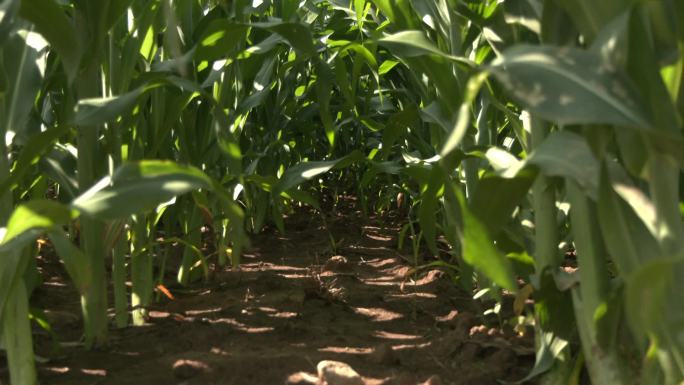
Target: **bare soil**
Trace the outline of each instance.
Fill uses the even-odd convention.
[[[391,217],[363,219],[360,213],[351,211],[348,215],[334,215],[327,222],[340,246],[333,252],[325,229],[315,215],[303,212],[286,219],[287,235],[271,231],[254,237],[239,269],[215,268],[210,282],[189,288],[169,286],[175,300],[164,297],[151,309],[149,322],[146,326],[112,329],[110,344],[104,349],[89,352],[80,345],[81,324],[78,297],[55,258],[46,257],[39,264],[45,280],[33,295],[33,305],[44,310],[59,341],[59,346],[44,331],[36,329],[37,353],[44,358],[38,366],[42,384],[306,384],[315,381],[317,363],[322,360],[342,361],[354,368],[368,385],[458,384],[495,385],[500,380],[514,381],[524,377],[533,364],[534,356],[531,337],[519,336],[479,317],[483,308],[472,300],[472,294],[459,289],[444,272],[433,269],[414,270],[396,249],[399,225]],[[0,357],[0,379],[7,381],[6,361]]]

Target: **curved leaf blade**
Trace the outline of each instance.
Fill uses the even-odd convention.
[[[514,98],[539,117],[562,124],[611,124],[639,128],[652,128],[652,122],[642,107],[641,99],[631,81],[619,70],[602,59],[598,54],[579,49],[565,47],[518,45],[506,51],[491,65],[490,70]]]
[[[208,176],[198,169],[188,166],[182,166],[170,161],[146,160],[138,162],[125,164],[118,169],[111,178],[105,178],[72,202],[72,207],[84,214],[102,219],[113,219],[120,218],[144,211],[152,210],[160,204],[174,197],[194,190],[211,188],[212,182]]]

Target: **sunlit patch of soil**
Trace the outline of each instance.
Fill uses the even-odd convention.
[[[65,384],[315,384],[317,363],[323,360],[335,360],[347,363],[362,376],[365,385],[450,384],[497,384],[497,380],[516,380],[524,377],[534,361],[531,339],[488,332],[494,325],[478,328],[485,320],[477,315],[480,308],[471,301],[472,295],[459,289],[439,270],[415,270],[394,249],[400,224],[371,219],[366,221],[354,212],[328,220],[335,238],[344,240],[334,254],[330,249],[327,232],[307,212],[287,217],[287,237],[273,233],[256,236],[240,270],[214,268],[211,282],[188,288],[174,287],[171,269],[167,285],[176,300],[163,297],[151,310],[148,326],[112,330],[109,347],[87,352],[79,343],[81,328],[79,299],[57,260],[46,257],[40,263],[46,281],[33,297],[33,306],[45,309],[62,346],[57,349],[45,332],[37,332],[37,353],[46,359],[38,366],[42,383],[58,385]],[[6,382],[7,371],[0,358],[0,379]]]

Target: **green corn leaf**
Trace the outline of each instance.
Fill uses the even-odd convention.
[[[586,142],[581,136],[565,131],[553,133],[538,147],[530,155],[525,161],[525,164],[533,165],[539,167],[542,173],[546,175],[571,178],[591,197],[595,199],[598,197],[598,189],[600,165]]]
[[[101,26],[102,30],[106,32],[121,18],[133,1],[134,0],[108,0],[107,2],[108,6],[105,11],[103,6],[101,12],[106,12],[106,16],[100,20],[105,21]]]
[[[381,76],[385,74],[390,72],[395,66],[399,64],[399,62],[395,60],[385,60],[380,66],[378,70],[378,74]]]
[[[662,327],[665,320],[663,316],[667,311],[669,294],[675,278],[674,273],[683,262],[682,258],[658,258],[642,265],[638,270],[628,276],[625,294],[627,318],[632,329],[636,335],[645,337],[657,330],[662,333]]]
[[[519,45],[508,50],[489,67],[492,72],[513,97],[538,117],[561,124],[610,124],[645,129],[652,128],[652,123],[633,84],[621,71],[605,61],[597,54],[579,49],[566,47]]]
[[[137,88],[124,94],[111,97],[103,98],[84,99],[78,103],[74,120],[74,125],[85,126],[89,126],[96,125],[111,121],[124,114],[130,112],[137,103],[140,96],[147,90],[152,89],[149,86]],[[154,87],[163,85],[157,84]]]
[[[316,93],[318,97],[319,111],[325,132],[327,138],[331,148],[334,147],[336,139],[336,130],[330,108],[332,88],[332,83],[333,73],[327,64],[323,62],[319,62],[318,66],[319,78],[316,84]]]
[[[310,179],[327,172],[334,168],[344,168],[356,162],[364,161],[364,154],[358,151],[354,151],[348,155],[338,159],[329,161],[321,161],[303,162],[289,168],[285,172],[273,190],[274,194],[279,195],[282,191],[287,191]]]
[[[5,0],[0,5],[0,44],[4,44],[9,37],[16,22],[18,13],[19,13],[20,1],[16,0]]]
[[[64,263],[65,269],[75,284],[80,293],[85,292],[91,283],[91,275],[88,268],[90,262],[81,249],[74,244],[68,237],[62,229],[57,227],[48,232],[48,236],[52,244],[60,258]]]
[[[64,69],[70,81],[74,79],[80,67],[81,52],[79,42],[77,38],[77,33],[72,23],[58,4],[51,0],[22,0],[19,13],[21,17],[33,23],[36,29],[50,44],[60,56],[62,60]]]
[[[459,147],[470,126],[472,115],[472,104],[475,100],[480,90],[487,78],[487,74],[483,72],[470,77],[468,81],[465,92],[464,98],[458,111],[458,115],[454,126],[451,130],[447,138],[441,151],[441,156],[446,157]]]
[[[250,25],[255,27],[268,30],[281,36],[301,55],[306,58],[316,55],[316,48],[313,41],[313,37],[310,28],[303,24],[297,23],[269,22],[251,23]]]
[[[541,34],[541,24],[542,10],[544,6],[541,1],[521,0],[512,0],[504,3],[505,12],[504,13],[505,21],[510,24],[519,24],[538,34]]]
[[[0,243],[0,251],[10,248],[20,248],[32,239],[39,233],[61,225],[67,224],[74,216],[72,211],[66,206],[58,202],[46,200],[33,200],[18,206],[13,212],[8,221],[4,237]]]
[[[195,48],[194,55],[195,60],[205,60],[210,61],[231,56],[237,53],[236,51],[244,40],[249,29],[247,25],[224,19],[217,19],[211,21],[200,38]]]
[[[472,213],[459,189],[455,188],[454,191],[460,205],[463,223],[462,246],[463,259],[469,264],[500,286],[511,291],[517,291],[517,286],[513,274],[513,270],[510,261],[497,250],[486,226]]]
[[[377,40],[378,44],[382,45],[386,47],[399,57],[407,58],[432,55],[454,62],[466,68],[475,68],[475,63],[468,59],[461,57],[451,55],[440,50],[433,42],[428,39],[424,32],[416,30],[409,30],[400,32],[386,36]]]
[[[58,126],[49,128],[45,131],[30,137],[28,142],[24,145],[11,173],[8,177],[0,181],[0,191],[5,191],[14,189],[17,184],[30,168],[33,165],[52,147],[59,137],[70,131],[67,126]]]
[[[21,252],[24,248],[34,242],[41,233],[55,229],[70,222],[75,217],[75,213],[66,206],[58,202],[46,200],[33,200],[16,207],[8,220],[6,228],[0,228],[0,316],[7,301],[7,297],[13,284],[23,273],[28,262],[25,258],[26,253]]]
[[[617,188],[627,192],[634,190],[639,191],[634,187],[617,183],[613,186],[609,177],[607,169],[603,167],[601,175],[601,182],[598,206],[598,213],[599,223],[606,240],[606,245],[613,259],[622,273],[630,274],[638,269],[642,265],[650,260],[658,259],[660,247],[649,228],[613,189]],[[638,200],[638,195],[631,194],[630,203],[635,206],[646,217],[653,217],[651,203],[644,198]]]
[[[562,8],[557,1],[544,1],[543,8],[543,12],[541,22],[541,30],[540,39],[543,44],[550,44],[562,46],[565,45],[574,45],[579,33],[574,26],[571,17]]]
[[[538,376],[550,370],[558,358],[562,356],[563,351],[569,345],[568,341],[556,335],[552,332],[547,332],[541,331],[538,340],[538,345],[535,357],[536,357],[534,366],[528,375],[522,379],[508,384],[524,384]]]
[[[400,28],[404,29],[409,28],[415,28],[416,23],[414,19],[415,17],[412,12],[411,5],[409,0],[372,0],[375,5],[389,20]]]
[[[25,134],[34,102],[41,86],[42,77],[37,64],[39,53],[33,43],[28,45],[30,40],[36,40],[33,32],[24,30],[13,34],[4,44],[2,48],[3,54],[0,63],[0,88],[4,92],[3,98],[4,110],[0,118],[2,122],[0,126],[0,135],[4,136],[5,132],[12,133],[20,136]]]
[[[307,192],[293,189],[286,192],[282,192],[281,195],[286,198],[294,200],[299,202],[304,203],[320,211],[321,210],[320,205],[317,199],[311,194]]]
[[[170,161],[147,160],[128,163],[118,168],[111,178],[105,178],[72,202],[72,207],[84,214],[102,219],[115,219],[154,209],[160,204],[176,196],[198,189],[209,189],[212,184],[211,179],[198,169],[188,166],[182,166]]]
[[[429,171],[428,182],[423,188],[423,191],[420,197],[420,205],[418,209],[418,218],[424,238],[428,247],[434,255],[438,255],[438,251],[436,243],[437,235],[437,227],[436,214],[439,209],[439,199],[443,193],[444,187],[444,176],[440,167],[434,167]]]
[[[587,42],[592,42],[595,37],[603,28],[608,22],[632,6],[637,1],[633,0],[608,0],[597,2],[590,0],[566,0],[562,1],[553,1],[562,7],[573,20],[577,28],[582,34]]]
[[[511,218],[513,212],[523,201],[528,194],[537,175],[536,171],[529,168],[525,168],[516,173],[514,177],[506,177],[495,174],[486,174],[480,178],[476,187],[476,192],[470,202],[470,208],[473,215],[477,217],[488,230],[489,234],[495,237]]]
[[[123,94],[110,97],[98,98],[92,98],[80,100],[76,107],[75,114],[72,124],[79,126],[86,126],[97,125],[116,120],[119,117],[131,112],[141,96],[157,88],[165,86],[175,87],[183,91],[202,94],[210,103],[215,101],[212,97],[204,92],[198,85],[190,80],[173,76],[166,76],[160,73],[150,73],[143,85]]]
[[[75,149],[69,150],[68,146],[60,146],[58,145],[45,156],[41,157],[39,164],[39,171],[59,183],[60,191],[64,196],[59,198],[66,199],[69,201],[77,196],[79,191],[78,186],[78,182],[76,173],[77,169],[77,160],[75,154]]]

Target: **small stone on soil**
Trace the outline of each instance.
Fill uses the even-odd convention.
[[[299,372],[293,374],[289,376],[285,383],[287,385],[318,385],[318,377],[315,376],[306,372]]]
[[[325,264],[323,267],[323,271],[330,272],[352,272],[352,264],[343,256],[337,255],[331,257]]]
[[[349,365],[343,362],[325,360],[318,363],[317,368],[318,376],[320,385],[364,385],[364,382],[358,373]]]
[[[173,373],[176,378],[181,379],[189,379],[197,376],[203,373],[211,371],[207,364],[198,361],[192,360],[177,360],[173,365]]]
[[[420,385],[442,385],[442,383],[443,383],[441,379],[438,375],[434,375],[429,378],[423,383]]]

